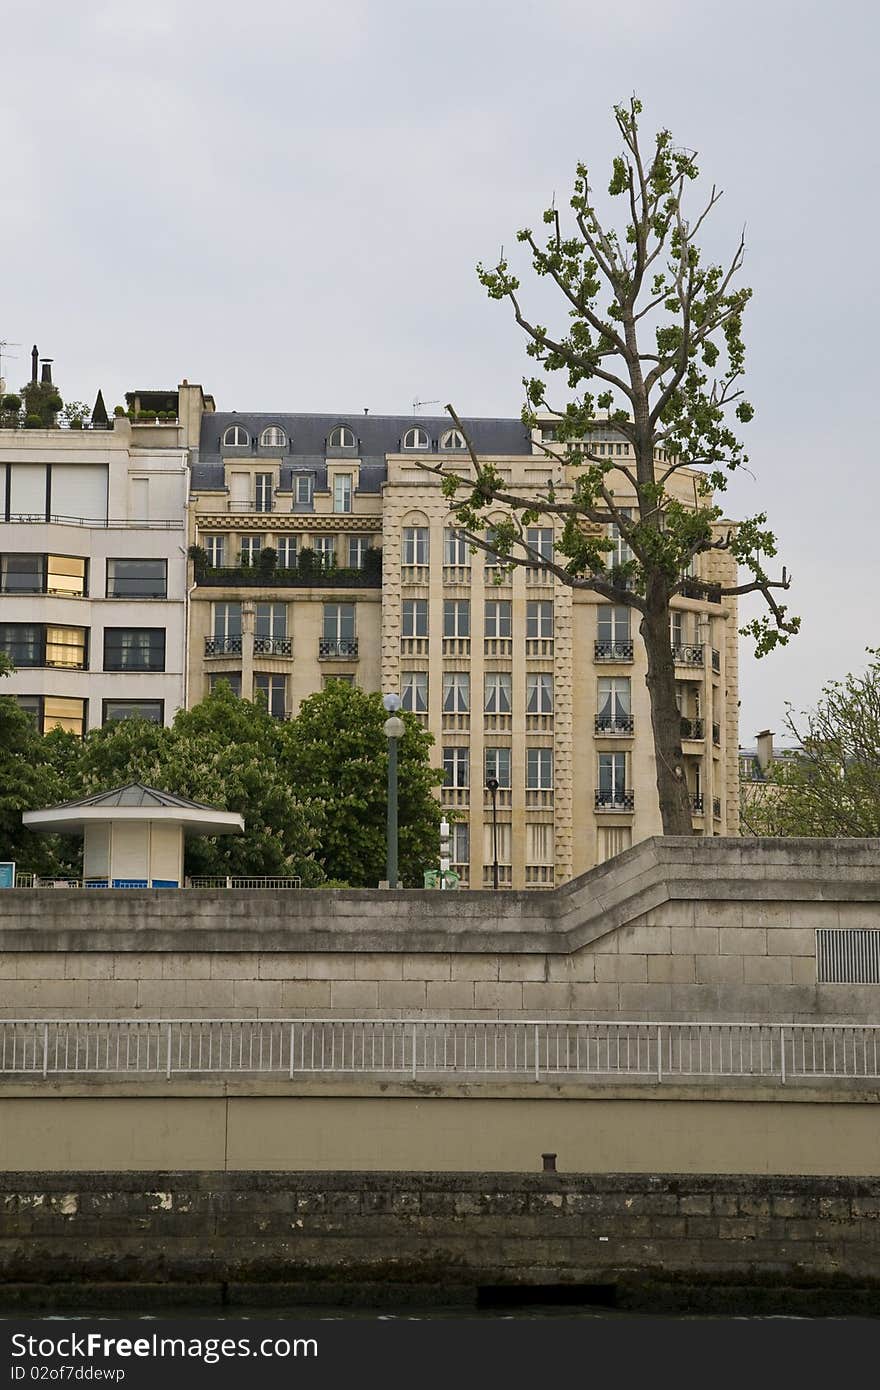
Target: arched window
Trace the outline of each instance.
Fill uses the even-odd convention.
[[[457,450],[466,448],[466,442],[461,432],[456,429],[450,429],[441,437],[440,444],[441,449]]]
[[[226,430],[223,437],[223,444],[227,446],[240,447],[247,446],[249,442],[249,434],[239,425],[231,425]]]
[[[403,449],[411,449],[426,450],[430,448],[430,441],[429,437],[425,431],[416,427],[406,432],[403,439]]]
[[[328,446],[332,448],[351,448],[355,446],[356,442],[355,436],[352,430],[344,426],[338,426],[331,431],[328,441]]]
[[[284,447],[288,441],[284,430],[276,426],[266,427],[261,436],[260,442],[263,447]]]

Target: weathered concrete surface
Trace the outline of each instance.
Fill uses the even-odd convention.
[[[825,1311],[831,1311],[834,1292],[853,1286],[869,1291],[864,1310],[877,1312],[880,1295],[880,1179],[741,1177],[737,1176],[515,1175],[500,1173],[190,1173],[145,1171],[134,1173],[6,1173],[0,1183],[0,1303],[21,1299],[20,1284],[51,1286],[47,1294],[63,1307],[65,1282],[100,1281],[117,1288],[134,1283],[158,1285],[157,1297],[171,1303],[176,1288],[197,1283],[226,1288],[228,1301],[264,1301],[264,1286],[296,1288],[295,1298],[317,1300],[351,1285],[472,1289],[489,1285],[583,1284],[609,1286],[623,1292],[679,1283],[773,1288],[780,1285],[826,1288]]]
[[[817,983],[816,929],[880,927],[880,840],[657,839],[644,842],[562,888],[546,893],[127,891],[14,890],[0,893],[0,1017],[317,1017],[321,1016],[540,1017],[847,1022],[877,1022],[880,986]]]
[[[683,1084],[496,1083],[454,1084],[341,1078],[335,1081],[120,1081],[6,1082],[0,1090],[0,1171],[170,1170],[423,1172],[536,1171],[543,1152],[555,1152],[562,1171],[657,1173],[880,1176],[880,1093],[858,1083],[788,1086],[742,1082]]]

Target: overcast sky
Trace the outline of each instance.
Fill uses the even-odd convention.
[[[741,739],[780,725],[786,701],[809,707],[825,681],[864,667],[866,645],[879,644],[874,329],[877,307],[877,7],[868,0],[631,0],[620,6],[588,0],[329,0],[319,5],[219,0],[115,0],[111,3],[5,0],[0,125],[4,168],[0,241],[0,338],[21,343],[3,369],[11,388],[27,380],[31,343],[52,357],[64,397],[92,400],[100,384],[110,409],[128,388],[200,381],[222,409],[397,413],[420,401],[453,401],[465,415],[518,414],[524,345],[504,306],[487,301],[473,270],[525,225],[536,226],[551,195],[565,203],[579,158],[604,175],[616,146],[611,106],[636,92],[648,127],[669,126],[679,143],[698,150],[705,181],[725,189],[706,241],[719,256],[746,226],[748,389],[758,413],[747,434],[752,473],[734,479],[725,505],[733,517],[766,508],[793,579],[791,607],[803,616],[803,632],[785,651],[756,662],[742,643]]]

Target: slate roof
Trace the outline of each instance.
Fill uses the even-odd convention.
[[[117,807],[160,807],[206,811],[215,811],[220,808],[211,807],[181,796],[154,789],[138,783],[132,783],[119,788],[80,799],[63,803],[49,809],[53,810],[92,807],[112,808]]]
[[[289,441],[283,455],[297,462],[303,459],[325,460],[327,438],[334,427],[344,425],[352,430],[359,442],[356,457],[383,460],[388,453],[401,453],[401,441],[406,431],[416,426],[428,433],[434,451],[442,435],[452,427],[449,416],[389,416],[355,413],[348,415],[269,413],[210,412],[202,415],[199,457],[203,463],[220,459],[220,441],[229,424],[240,424],[256,441],[268,426],[277,425],[283,429]],[[463,421],[476,450],[480,455],[532,455],[531,436],[517,418],[482,418]],[[262,449],[257,441],[256,456],[278,457],[278,449]]]

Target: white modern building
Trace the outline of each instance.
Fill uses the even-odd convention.
[[[187,453],[184,427],[178,422],[140,425],[123,416],[102,428],[0,428],[0,647],[16,668],[0,689],[33,713],[42,732],[60,726],[78,734],[134,712],[166,725],[185,702]]]

